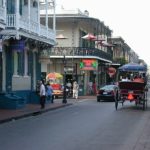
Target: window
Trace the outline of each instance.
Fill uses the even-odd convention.
[[[23,5],[22,0],[20,0],[20,1],[19,5],[20,3],[19,10],[21,16],[22,14],[22,9]]]
[[[24,51],[24,75],[27,76],[28,74],[28,61],[29,53],[26,51]]]
[[[4,0],[0,1],[0,6],[3,6],[3,1]]]
[[[13,53],[14,67],[14,73],[12,74],[17,75],[23,75],[24,73],[24,54],[22,52],[14,51]]]
[[[15,14],[15,0],[8,0],[7,3],[7,13],[10,14]]]
[[[24,5],[28,5],[28,0],[24,0]]]
[[[38,4],[35,0],[33,3],[33,7],[37,7],[38,5]]]
[[[14,51],[14,56],[13,54],[14,58],[14,75],[18,75],[18,55],[17,51]]]

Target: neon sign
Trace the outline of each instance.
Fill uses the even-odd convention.
[[[83,59],[80,63],[80,69],[83,70],[97,70],[98,63],[97,62],[95,59]]]

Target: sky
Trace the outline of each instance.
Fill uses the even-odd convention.
[[[149,15],[150,13],[149,4],[149,0],[91,0],[93,1],[87,0],[56,0],[56,5],[58,6],[63,6],[65,10],[66,9],[74,9],[79,8],[83,13],[85,9],[89,12],[89,16],[95,18],[100,19],[98,20],[103,21],[106,26],[109,26],[110,29],[113,30],[113,36],[121,36],[134,52],[136,52],[140,59],[143,59],[150,67],[150,57],[148,53],[148,52],[150,48],[150,19]]]

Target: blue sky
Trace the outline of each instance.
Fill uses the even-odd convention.
[[[149,66],[150,64],[150,58],[148,52],[150,48],[149,46],[150,26],[150,18],[149,16],[150,12],[149,5],[149,0],[91,0],[93,1],[85,0],[56,0],[57,7],[58,6],[62,5],[65,9],[72,9],[77,8],[81,10],[81,11],[88,10],[89,12],[90,17],[98,18],[99,20],[104,21],[105,25],[109,26],[110,29],[113,30],[113,36],[121,36],[125,41],[139,56],[139,58],[144,59]]]

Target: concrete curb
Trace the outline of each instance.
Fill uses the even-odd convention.
[[[72,105],[72,103],[67,103],[69,104],[65,104],[50,108],[42,109],[36,111],[30,112],[25,113],[17,116],[10,117],[6,119],[0,120],[0,124],[1,124],[15,120],[17,120],[31,116],[34,116],[42,114],[46,112],[54,110],[68,106]]]

